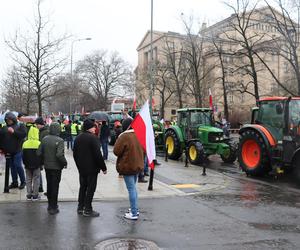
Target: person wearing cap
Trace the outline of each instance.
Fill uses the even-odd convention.
[[[86,119],[83,123],[83,131],[76,138],[74,142],[73,153],[73,157],[75,161],[79,174],[79,180],[80,184],[78,200],[78,204],[77,213],[86,217],[98,217],[99,213],[93,210],[92,202],[97,185],[98,174],[102,171],[105,175],[107,172],[107,168],[101,153],[100,148],[99,140],[95,134],[96,126],[94,121],[90,119]]]
[[[10,157],[6,159],[9,161],[9,165],[11,169],[12,182],[9,186],[10,190],[11,189],[15,188],[24,189],[26,184],[25,179],[25,175],[24,170],[22,164],[22,145],[24,140],[26,136],[26,126],[22,123],[18,122],[16,115],[11,112],[7,112],[4,119],[6,124],[0,131],[1,141],[1,150],[6,156]],[[20,179],[20,186],[18,186],[18,175]]]
[[[117,157],[116,169],[119,174],[123,175],[124,180],[128,191],[130,204],[130,208],[126,214],[125,212],[124,218],[131,220],[137,220],[139,216],[138,203],[138,195],[137,191],[136,186],[138,175],[144,168],[144,152],[135,134],[133,129],[130,129],[130,127],[132,120],[131,118],[127,118],[122,121],[122,127],[124,132],[120,134],[114,146],[113,152]]]
[[[49,134],[49,128],[47,124],[46,126],[44,119],[41,117],[37,117],[35,121],[36,126],[39,130],[39,141],[42,141],[43,138]],[[43,185],[42,171],[41,173],[40,171],[40,179],[39,192],[44,192]]]

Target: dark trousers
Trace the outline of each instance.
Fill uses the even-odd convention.
[[[108,159],[108,141],[100,141],[102,147],[103,155],[103,159],[106,160]]]
[[[96,173],[92,175],[84,175],[80,174],[79,177],[80,185],[78,201],[78,207],[79,209],[83,209],[83,208],[87,211],[92,211],[92,202],[94,195],[95,189],[96,191],[98,173]]]
[[[60,170],[52,170],[46,169],[45,172],[46,170],[47,189],[47,193],[48,203],[49,209],[55,209],[58,207],[57,204],[59,188],[59,184],[61,179],[61,175],[62,171]]]

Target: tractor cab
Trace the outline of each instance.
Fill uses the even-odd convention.
[[[178,115],[178,125],[181,129],[183,132],[185,138],[192,139],[199,138],[199,134],[200,134],[209,127],[211,129],[212,126],[214,126],[214,122],[213,115],[211,109],[207,108],[189,108],[185,109],[180,109],[177,111]],[[217,129],[218,131],[216,132],[222,133],[222,129]]]

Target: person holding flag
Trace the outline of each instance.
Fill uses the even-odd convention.
[[[144,152],[133,129],[131,129],[132,118],[128,117],[122,121],[122,127],[124,132],[120,134],[114,146],[114,150],[113,151],[117,158],[116,168],[118,173],[123,176],[128,192],[129,196],[130,208],[128,212],[123,216],[127,219],[132,220],[137,220],[139,216],[138,203],[138,195],[136,185],[138,175],[144,168]]]

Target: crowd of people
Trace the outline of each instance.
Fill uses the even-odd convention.
[[[0,130],[0,150],[5,156],[10,168],[12,181],[9,186],[10,189],[18,188],[23,190],[26,186],[27,191],[26,198],[31,201],[35,201],[41,198],[39,193],[44,191],[42,180],[42,170],[45,169],[46,181],[47,181],[45,194],[48,201],[48,214],[53,215],[59,213],[58,202],[59,185],[61,180],[62,171],[68,164],[65,155],[65,140],[66,142],[66,148],[73,151],[73,157],[79,173],[79,188],[77,213],[87,217],[96,217],[100,214],[92,208],[92,202],[97,185],[98,175],[101,170],[105,175],[107,172],[106,161],[108,158],[108,142],[110,134],[110,130],[107,121],[97,121],[90,119],[83,120],[83,123],[69,121],[68,123],[53,122],[48,126],[42,117],[36,118],[35,122],[29,126],[19,121],[17,117],[11,112],[7,112],[5,116],[5,124]],[[115,121],[114,128],[116,137],[116,141],[113,152],[117,156],[116,169],[120,177],[123,177],[125,183],[129,194],[130,208],[124,217],[133,220],[137,220],[139,215],[136,182],[147,182],[143,177],[148,174],[148,168],[147,159],[143,150],[130,126],[132,119],[129,115],[124,114],[122,121]]]

